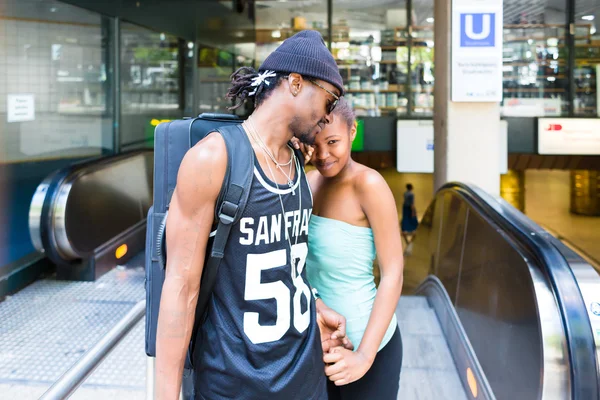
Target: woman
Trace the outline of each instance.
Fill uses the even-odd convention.
[[[406,253],[409,255],[412,247],[412,242],[415,238],[415,232],[418,226],[418,221],[414,201],[413,185],[409,183],[405,186],[407,190],[404,194],[404,201],[402,211],[402,218],[401,222],[402,236],[406,242]]]
[[[317,135],[312,160],[318,170],[307,173],[313,196],[313,215],[310,220],[308,240],[307,275],[310,284],[330,307],[346,317],[348,336],[355,346],[355,351],[337,347],[324,355],[325,373],[329,377],[328,388],[329,399],[397,399],[402,355],[402,343],[395,315],[395,309],[401,293],[403,267],[402,244],[397,221],[397,212],[394,198],[387,184],[379,173],[351,159],[351,145],[356,133],[355,115],[346,100],[341,99],[333,113],[333,122]],[[374,285],[373,262],[377,252],[381,273],[379,288]]]

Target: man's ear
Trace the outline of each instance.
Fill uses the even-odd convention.
[[[295,73],[291,73],[288,77],[288,82],[290,90],[293,96],[297,96],[301,91],[303,87],[304,83],[304,81],[303,77],[299,74]]]

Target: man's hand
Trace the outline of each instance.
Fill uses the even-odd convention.
[[[354,346],[346,336],[346,322],[345,317],[326,306],[322,300],[318,299],[316,302],[317,314],[317,322],[319,327],[323,351],[325,353],[329,352],[329,350],[335,347],[342,346],[347,349],[352,350]]]
[[[292,144],[295,149],[300,150],[303,154],[305,158],[305,164],[306,164],[311,160],[314,149],[312,146],[302,143],[298,138],[294,137],[291,140]]]

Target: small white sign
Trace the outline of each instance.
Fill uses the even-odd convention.
[[[452,102],[500,102],[502,98],[503,13],[502,0],[489,0],[485,1],[467,0],[452,0],[452,49],[451,53],[452,65]]]
[[[506,98],[502,107],[501,114],[505,117],[552,117],[561,115],[562,107],[562,99],[544,99],[522,98]]]
[[[434,128],[432,120],[397,120],[397,171],[403,173],[434,173]],[[500,155],[499,160],[499,169],[501,174],[506,174],[508,166],[507,133],[507,122],[501,119],[500,123],[499,142],[498,151]]]
[[[7,122],[11,123],[14,122],[18,122],[35,121],[35,99],[33,94],[7,94]]]
[[[538,118],[538,154],[549,155],[600,155],[600,119],[594,118],[587,119],[577,118]]]

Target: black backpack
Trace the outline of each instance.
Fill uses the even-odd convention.
[[[211,132],[219,131],[226,143],[228,163],[224,181],[215,209],[216,235],[208,241],[206,256],[190,346],[186,360],[186,368],[191,368],[191,356],[197,331],[203,320],[216,278],[218,269],[232,225],[238,222],[246,205],[251,184],[254,166],[254,153],[250,143],[240,124],[242,120],[231,114],[201,114],[198,118],[177,120],[157,125],[155,132],[154,163],[154,202],[148,213],[145,260],[146,274],[146,354],[153,357],[156,355],[156,333],[161,294],[165,276],[166,258],[165,233],[169,204],[175,188],[179,167],[183,158],[187,151]]]

